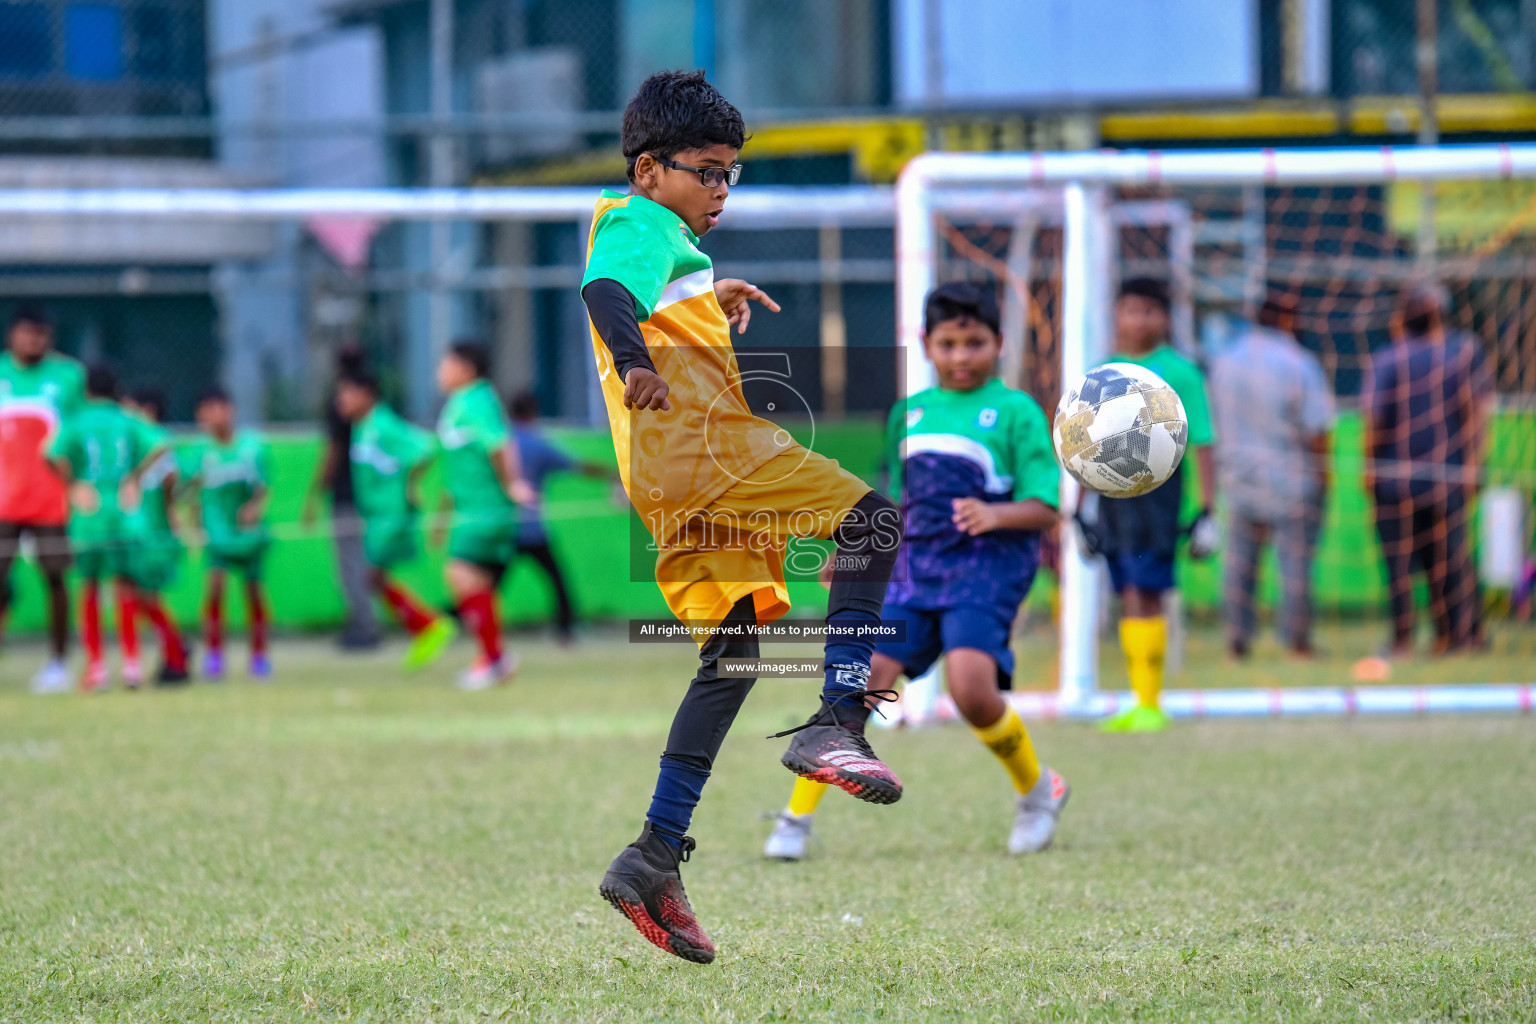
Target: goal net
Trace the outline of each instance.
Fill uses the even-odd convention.
[[[1003,376],[1053,413],[1064,383],[1117,352],[1114,304],[1122,281],[1159,281],[1169,296],[1167,342],[1203,369],[1214,425],[1222,545],[1212,558],[1194,559],[1180,542],[1175,591],[1164,600],[1172,633],[1164,707],[1175,716],[1531,708],[1536,632],[1530,621],[1532,498],[1536,476],[1536,146],[1403,149],[923,156],[908,167],[897,190],[898,300],[908,394],[932,381],[920,344],[922,296],[935,283],[965,278],[995,285],[1003,315]],[[1012,699],[1034,715],[1103,715],[1131,701],[1114,627],[1118,609],[1102,559],[1086,555],[1076,527],[1062,528],[1058,556],[1019,618],[1017,640],[1037,669]],[[918,686],[908,704],[912,717],[949,714],[947,702]],[[1201,510],[1193,456],[1186,456],[1184,523]],[[1078,507],[1078,486],[1063,473],[1063,509]]]

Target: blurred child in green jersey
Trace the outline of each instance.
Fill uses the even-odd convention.
[[[221,681],[224,675],[223,640],[223,601],[227,574],[234,573],[242,578],[249,617],[250,674],[257,679],[269,679],[272,670],[267,651],[267,612],[261,579],[262,562],[270,540],[263,521],[269,489],[270,472],[268,446],[255,431],[235,429],[235,408],[230,395],[220,387],[205,392],[196,405],[195,418],[207,438],[189,454],[187,465],[206,540],[208,563],[204,603],[205,676],[211,681]]]
[[[31,681],[33,693],[66,693],[73,683],[65,659],[69,631],[68,593],[64,574],[72,561],[66,527],[68,504],[65,488],[46,458],[46,445],[62,423],[75,413],[84,400],[84,369],[78,361],[53,350],[54,328],[46,309],[24,302],[12,313],[4,352],[0,354],[0,487],[0,626],[11,603],[10,570],[25,538],[34,544],[35,562],[47,588],[50,658]]]
[[[1212,426],[1203,374],[1198,365],[1169,345],[1170,301],[1165,282],[1148,278],[1134,278],[1122,282],[1114,308],[1115,351],[1108,361],[1131,362],[1159,374],[1179,396],[1188,418],[1187,442],[1198,472],[1200,511],[1186,530],[1179,522],[1185,499],[1186,459],[1161,487],[1131,498],[1099,498],[1097,523],[1089,543],[1105,557],[1112,587],[1121,599],[1120,636],[1136,704],[1102,723],[1107,732],[1149,732],[1164,729],[1169,720],[1160,703],[1168,638],[1163,594],[1175,588],[1175,568],[1178,543],[1187,534],[1192,557],[1204,558],[1214,554],[1216,481]]]
[[[161,594],[174,580],[182,560],[183,546],[177,532],[175,505],[180,469],[175,452],[167,447],[138,477],[137,502],[128,512],[127,522],[130,544],[127,560],[129,578],[133,581],[135,611],[149,622],[161,640],[162,663],[155,677],[156,684],[166,686],[189,682],[188,647],[173,617],[161,600]],[[157,426],[164,420],[165,397],[157,388],[136,388],[124,399],[124,407],[131,413]]]
[[[363,545],[369,568],[369,585],[413,638],[403,664],[407,670],[417,670],[439,657],[458,632],[450,619],[434,614],[414,593],[389,575],[392,568],[417,557],[421,527],[415,493],[419,477],[431,462],[435,449],[433,434],[403,419],[379,399],[379,384],[364,368],[350,367],[338,379],[335,401],[337,412],[351,427],[347,469],[351,473],[354,500],[364,528]]]
[[[520,476],[517,451],[499,399],[487,378],[490,357],[484,346],[469,340],[454,343],[438,364],[437,383],[447,398],[437,424],[447,507],[451,506],[446,580],[462,620],[479,641],[482,655],[459,679],[460,689],[481,690],[509,680],[516,673],[516,657],[503,649],[495,599],[496,588],[514,556],[517,531],[517,503],[536,499]]]
[[[88,660],[79,688],[87,692],[101,690],[109,681],[103,654],[100,608],[100,585],[107,578],[115,581],[119,638],[123,653],[122,677],[127,685],[137,687],[142,680],[134,621],[134,588],[129,572],[130,537],[123,497],[136,504],[135,483],[138,476],[166,451],[166,438],[159,428],[127,412],[117,401],[116,380],[107,368],[96,365],[87,374],[85,403],[53,436],[46,453],[56,473],[67,483],[71,510],[69,535],[77,553],[76,564],[82,580],[81,633]]]

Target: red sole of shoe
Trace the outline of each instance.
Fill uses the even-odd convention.
[[[694,963],[710,964],[715,956],[714,951],[699,948],[679,941],[660,925],[655,922],[640,902],[628,899],[617,891],[604,888],[599,892],[615,909],[626,917],[646,940],[664,951]]]
[[[877,779],[844,773],[831,766],[815,767],[800,759],[786,754],[781,763],[797,776],[839,788],[860,800],[881,805],[893,804],[900,799],[902,792],[901,788]]]

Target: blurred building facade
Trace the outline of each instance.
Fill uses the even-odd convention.
[[[925,148],[994,149],[1412,142],[1418,126],[1414,4],[1405,0],[1087,0],[1041,5],[998,0],[15,0],[0,7],[0,185],[58,181],[95,185],[405,186],[501,184],[598,185],[621,181],[617,115],[636,83],[657,68],[700,66],[745,110],[752,130],[744,184],[890,183],[904,161]],[[583,245],[576,224],[429,226],[329,219],[306,224],[27,225],[0,243],[0,298],[42,297],[59,313],[63,348],[115,363],[128,381],[152,375],[173,392],[173,414],[185,416],[198,381],[223,379],[253,419],[312,420],[335,346],[360,342],[377,356],[392,392],[419,419],[433,412],[430,367],[446,338],[473,334],[493,342],[500,384],[536,387],[549,413],[578,421],[593,413],[583,315],[574,291]],[[722,232],[707,241],[723,268],[773,268],[785,313],[753,322],[761,341],[817,343],[833,311],[848,346],[888,346],[893,335],[893,242],[888,228]],[[1438,5],[1439,128],[1446,141],[1530,138],[1536,130],[1536,0],[1446,0]]]

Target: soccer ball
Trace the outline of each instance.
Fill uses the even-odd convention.
[[[1080,484],[1100,494],[1118,499],[1147,493],[1164,483],[1178,467],[1186,448],[1188,429],[1187,414],[1176,392],[1156,373],[1135,363],[1113,362],[1095,368],[1063,394],[1057,409],[1053,429],[1053,441],[1060,462]]]

